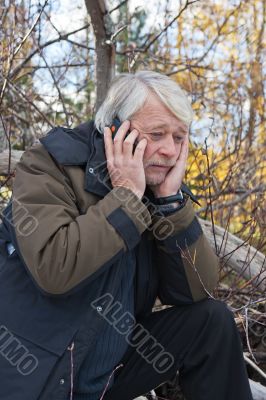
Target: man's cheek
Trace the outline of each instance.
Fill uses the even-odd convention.
[[[143,157],[144,163],[150,159],[150,152],[151,154],[150,149],[149,143],[147,143],[144,153]]]

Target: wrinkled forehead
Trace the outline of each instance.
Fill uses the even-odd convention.
[[[180,134],[187,135],[189,132],[189,128],[186,123],[182,121],[176,117],[171,113],[167,114],[155,112],[151,112],[150,114],[143,113],[134,115],[131,120],[131,126],[142,130],[143,132],[162,131],[169,132],[167,131],[176,132]]]
[[[176,118],[173,118],[171,121],[170,119],[165,123],[160,121],[153,120],[155,121],[147,121],[143,123],[143,127],[148,130],[168,130],[169,128],[169,126],[171,126],[180,132],[180,133],[187,134],[189,130],[188,126],[182,121]]]
[[[140,124],[143,130],[160,129],[167,130],[171,127],[185,134],[187,134],[189,130],[189,126],[183,121],[178,118],[156,95],[152,95],[147,98],[144,104],[130,119],[135,126],[135,123]]]

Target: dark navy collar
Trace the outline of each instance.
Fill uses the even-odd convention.
[[[84,189],[101,197],[104,197],[111,189],[111,184],[107,168],[106,159],[104,148],[103,136],[96,128],[93,120],[82,124],[72,129],[58,126],[53,128],[46,136],[40,139],[41,144],[44,146],[49,153],[59,164],[67,166],[72,165],[82,166],[85,171]]]

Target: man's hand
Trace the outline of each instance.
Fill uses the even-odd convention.
[[[139,198],[142,198],[146,187],[146,183],[143,162],[143,157],[147,142],[145,138],[139,141],[133,155],[133,147],[134,143],[139,136],[139,132],[134,128],[125,139],[127,133],[130,126],[130,121],[124,121],[118,130],[114,140],[112,138],[112,133],[109,127],[105,127],[104,132],[104,138],[107,166],[113,188],[120,186],[128,188],[134,192]]]
[[[185,173],[188,154],[188,148],[189,144],[188,135],[186,135],[182,144],[180,153],[179,157],[174,165],[167,174],[165,180],[161,184],[150,187],[155,197],[164,197],[176,194],[180,188]]]

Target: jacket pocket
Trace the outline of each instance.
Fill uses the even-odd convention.
[[[59,359],[67,348],[66,343],[69,344],[73,337],[73,330],[66,331],[62,328],[61,336],[62,340],[60,345],[51,345],[51,342],[42,342],[32,335],[28,337],[20,333],[19,334],[13,330],[9,329],[7,325],[1,323],[0,328],[0,369],[1,391],[1,398],[8,400],[36,400],[39,396],[48,379],[49,375]]]

